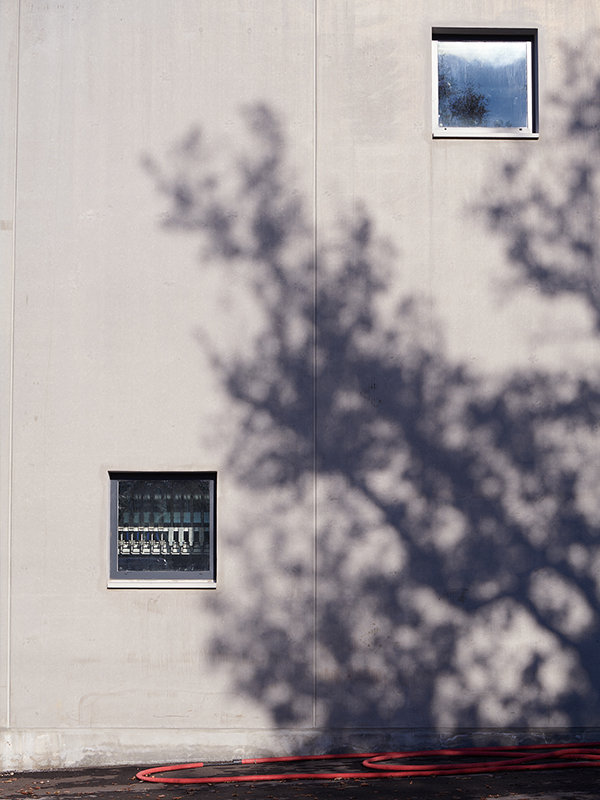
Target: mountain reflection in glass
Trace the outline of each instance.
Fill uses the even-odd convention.
[[[527,72],[527,43],[522,41],[438,41],[438,123],[440,127],[456,127],[511,128],[528,127]]]

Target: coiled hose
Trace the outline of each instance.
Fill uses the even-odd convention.
[[[600,742],[586,744],[542,745],[466,748],[375,753],[277,757],[273,758],[242,759],[228,762],[196,763],[162,766],[146,769],[137,773],[136,777],[144,781],[175,784],[204,784],[267,781],[359,779],[479,774],[508,771],[600,767]],[[290,765],[314,761],[338,760],[361,759],[366,771],[350,772],[294,772],[275,773],[182,777],[166,777],[163,773],[219,766],[271,764],[286,764]],[[405,763],[407,759],[424,759],[428,763],[413,764]],[[474,761],[458,762],[458,758],[478,759]],[[398,760],[404,763],[390,763]]]

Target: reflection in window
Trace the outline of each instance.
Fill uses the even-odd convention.
[[[534,134],[532,92],[532,38],[508,38],[504,40],[497,36],[489,37],[438,35],[434,40],[434,106],[434,135],[481,135],[485,132],[499,135]]]
[[[115,581],[144,581],[146,586],[148,580],[195,580],[202,583],[214,583],[215,560],[214,545],[215,473],[111,473],[112,524],[109,585]]]
[[[526,44],[522,42],[438,42],[439,125],[450,127],[484,126],[489,127],[527,127],[527,61]]]
[[[211,482],[207,480],[170,481],[134,480],[120,480],[118,488],[118,523],[117,566],[118,572],[137,571],[165,571],[170,570],[208,572],[210,568],[209,528],[211,499]]]

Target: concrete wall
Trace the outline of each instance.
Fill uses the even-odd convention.
[[[151,762],[445,741],[597,737],[600,726],[597,690],[600,507],[597,500],[599,307],[597,284],[598,100],[597,5],[586,1],[336,0],[329,2],[150,0],[3,0],[2,14],[2,530],[0,702],[3,768]],[[215,470],[219,473],[217,590],[107,589],[108,470]],[[535,28],[539,30],[540,140],[431,140],[431,41],[432,26]]]

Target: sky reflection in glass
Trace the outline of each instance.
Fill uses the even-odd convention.
[[[460,127],[511,128],[528,127],[527,72],[527,43],[522,41],[438,41],[438,122],[441,127]]]

